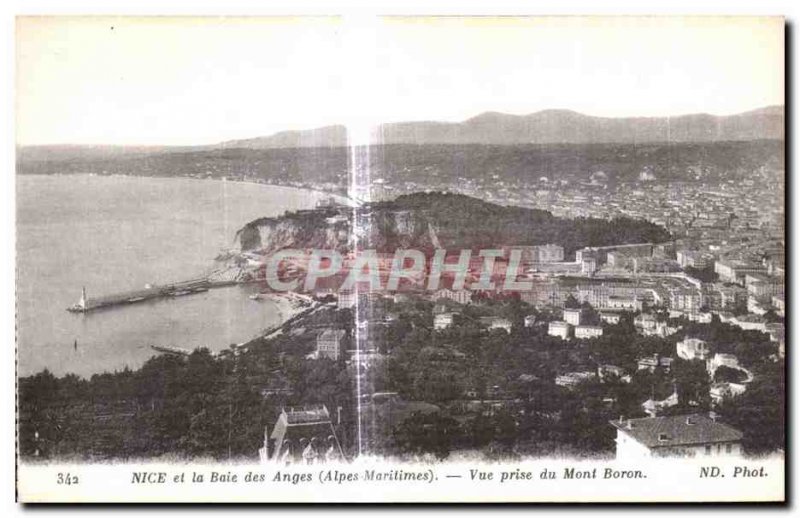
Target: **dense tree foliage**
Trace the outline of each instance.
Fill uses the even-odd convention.
[[[745,432],[743,444],[747,452],[753,454],[771,453],[779,449],[785,451],[786,445],[785,432],[786,428],[785,379],[785,363],[782,361],[763,365],[752,382],[748,384],[746,392],[740,396],[724,401],[719,410],[729,423]]]
[[[353,379],[343,362],[327,360],[307,360],[303,357],[312,349],[316,330],[267,341],[259,339],[237,354],[215,356],[203,348],[185,358],[168,355],[154,356],[139,369],[96,375],[87,380],[71,375],[57,378],[47,371],[19,380],[20,452],[23,457],[75,456],[94,459],[152,457],[164,456],[225,458],[252,457],[261,445],[266,427],[272,427],[282,407],[309,404],[325,404],[335,416],[340,408],[345,428],[352,423],[354,400]],[[338,318],[336,312],[327,314],[327,322]]]
[[[672,237],[664,228],[646,221],[622,217],[609,221],[600,219],[588,218],[569,219],[556,217],[546,211],[509,206],[500,206],[463,195],[432,192],[400,196],[396,200],[375,204],[372,218],[380,220],[381,211],[389,213],[399,210],[408,210],[423,223],[429,222],[435,226],[441,246],[450,249],[470,249],[495,248],[500,244],[505,246],[555,243],[564,247],[567,255],[584,246],[602,246],[615,244],[668,241]],[[420,237],[424,237],[427,230],[427,224],[415,225]],[[385,241],[392,242],[388,227],[379,233]]]
[[[387,454],[448,456],[453,450],[476,451],[491,459],[527,455],[611,455],[614,448],[612,418],[645,416],[643,404],[646,400],[663,401],[675,393],[678,404],[664,412],[685,413],[716,409],[723,419],[745,432],[745,448],[752,453],[772,451],[784,445],[784,399],[783,366],[767,334],[735,328],[716,319],[710,325],[676,320],[684,329],[668,338],[638,334],[629,313],[617,325],[601,324],[605,333],[600,338],[563,340],[547,335],[547,323],[561,317],[548,310],[539,311],[517,299],[490,300],[459,307],[453,326],[439,330],[433,329],[433,302],[414,298],[403,302],[381,302],[393,318],[380,324],[381,334],[370,333],[365,350],[374,345],[381,358],[360,371],[343,360],[310,359],[318,330],[334,326],[347,329],[353,318],[349,310],[326,309],[306,317],[290,332],[251,342],[246,348],[215,356],[202,349],[187,357],[155,356],[137,370],[96,375],[87,380],[70,375],[58,378],[46,371],[20,380],[20,450],[23,457],[129,458],[165,455],[218,458],[253,457],[262,442],[265,426],[271,426],[282,407],[325,404],[336,418],[346,452],[353,454],[356,435],[356,381],[364,397],[378,392],[391,393],[411,405],[408,412],[382,412],[379,405],[361,397],[362,405],[380,419],[381,440],[369,440],[371,450]],[[719,367],[711,380],[705,362],[677,359],[675,343],[687,336],[706,339],[713,354],[720,352],[735,354],[746,371]],[[752,377],[743,396],[726,399],[715,409],[709,395],[711,381],[742,381],[741,375]],[[639,369],[637,360],[655,355],[674,358],[672,368]],[[504,317],[512,322],[511,332],[488,329],[481,317]],[[587,380],[568,387],[556,385],[556,376],[574,372],[585,373]],[[534,314],[537,324],[525,328],[523,318]],[[588,316],[595,310],[583,307]]]

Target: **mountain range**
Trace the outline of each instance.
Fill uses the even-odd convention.
[[[483,144],[487,145],[627,143],[740,141],[784,139],[784,106],[771,106],[734,115],[722,116],[695,114],[670,117],[643,117],[611,118],[591,116],[568,110],[545,110],[526,115],[516,115],[493,112],[487,112],[461,122],[446,122],[424,121],[389,123],[382,125],[379,132],[382,144]],[[329,126],[308,130],[280,132],[269,136],[223,142],[218,146],[224,148],[267,149],[323,147],[339,147],[347,145],[347,132],[345,126]]]
[[[495,112],[487,112],[462,122],[445,122],[425,121],[388,123],[380,126],[381,144],[426,145],[460,145],[515,146],[523,145],[596,144],[712,143],[784,140],[784,106],[771,106],[734,115],[720,116],[697,114],[668,117],[605,118],[591,116],[568,110],[546,110],[527,115],[514,115]],[[194,153],[216,153],[236,150],[251,151],[341,148],[347,146],[347,131],[345,126],[339,125],[306,130],[278,132],[274,135],[196,146],[59,145],[20,146],[17,150],[17,162],[27,164],[53,162],[89,162]]]

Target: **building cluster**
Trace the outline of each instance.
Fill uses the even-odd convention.
[[[548,335],[564,340],[593,340],[628,317],[641,335],[667,338],[681,331],[684,320],[707,324],[716,319],[744,330],[766,333],[775,345],[776,359],[785,352],[785,263],[783,177],[775,168],[763,167],[751,172],[747,181],[708,181],[709,172],[702,165],[688,172],[693,181],[660,182],[661,171],[645,167],[633,181],[610,182],[613,173],[591,171],[583,181],[569,182],[532,175],[535,179],[516,182],[488,173],[485,180],[461,178],[456,182],[432,168],[425,171],[424,181],[377,178],[371,199],[393,198],[400,194],[440,188],[477,197],[486,201],[548,210],[557,216],[602,218],[612,223],[615,217],[642,219],[664,226],[675,238],[667,243],[638,243],[567,250],[557,243],[517,247],[521,249],[522,278],[532,281],[533,289],[517,294],[524,303],[556,313],[557,321],[528,314],[521,323],[526,329],[541,325]],[[666,415],[678,402],[678,390],[646,400],[641,407],[649,418],[615,420],[617,457],[627,459],[678,455],[699,457],[740,454],[742,434],[710,414]],[[712,382],[708,393],[714,405],[745,393],[752,376],[735,355],[717,351],[702,339],[688,336],[676,342],[674,353],[649,355],[636,359],[636,370],[670,373],[676,361],[702,362]],[[457,327],[470,314],[458,306],[480,303],[480,296],[500,296],[500,291],[485,293],[447,287],[431,292],[385,294],[346,292],[336,294],[338,307],[356,310],[357,332],[363,337],[377,334],[390,316],[365,313],[383,297],[399,301],[422,296],[436,303],[430,321],[435,332]],[[573,366],[556,375],[553,383],[567,389],[612,376],[625,382],[634,374],[613,365]],[[318,334],[315,357],[337,360],[347,354],[345,331],[326,329]],[[487,331],[511,333],[517,323],[499,316],[484,316],[475,322]],[[395,214],[395,227],[402,233],[416,233],[418,222],[410,214]],[[717,381],[716,375],[726,369],[740,372],[739,380]],[[587,321],[585,305],[589,305],[599,320]],[[502,388],[490,386],[491,397],[502,398]],[[369,348],[361,353],[367,358],[380,356]]]
[[[565,340],[573,337],[577,339],[586,339],[595,338],[603,335],[603,328],[599,325],[590,325],[582,322],[582,318],[583,310],[579,308],[565,308],[562,315],[563,319],[559,321],[551,321],[548,326],[548,334]]]

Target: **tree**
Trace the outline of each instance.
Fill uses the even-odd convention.
[[[748,384],[746,392],[738,397],[724,400],[718,409],[725,422],[744,433],[743,445],[747,453],[756,455],[773,452],[786,447],[785,432],[785,385],[784,380],[785,364],[781,361],[773,364],[760,371],[752,382]]]
[[[405,419],[399,426],[395,428],[392,435],[395,448],[401,453],[417,455],[432,454],[439,460],[443,460],[449,456],[453,440],[458,432],[458,423],[452,418],[441,415],[437,412],[425,414],[415,413]]]
[[[710,409],[710,397],[709,395],[710,383],[708,374],[706,370],[705,362],[676,359],[673,363],[672,372],[675,378],[678,398],[678,405],[681,409],[706,410]]]
[[[740,383],[747,378],[747,374],[740,369],[736,369],[721,365],[716,370],[714,374],[714,382],[721,382]]]

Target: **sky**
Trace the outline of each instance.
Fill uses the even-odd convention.
[[[280,131],[340,124],[365,130],[383,122],[415,120],[461,121],[485,111],[525,114],[545,109],[569,109],[596,116],[663,116],[702,112],[723,115],[784,103],[783,19],[777,18],[538,17],[463,17],[316,17],[222,18],[20,17],[16,29],[16,140],[18,145],[59,144],[194,145],[267,135]]]

